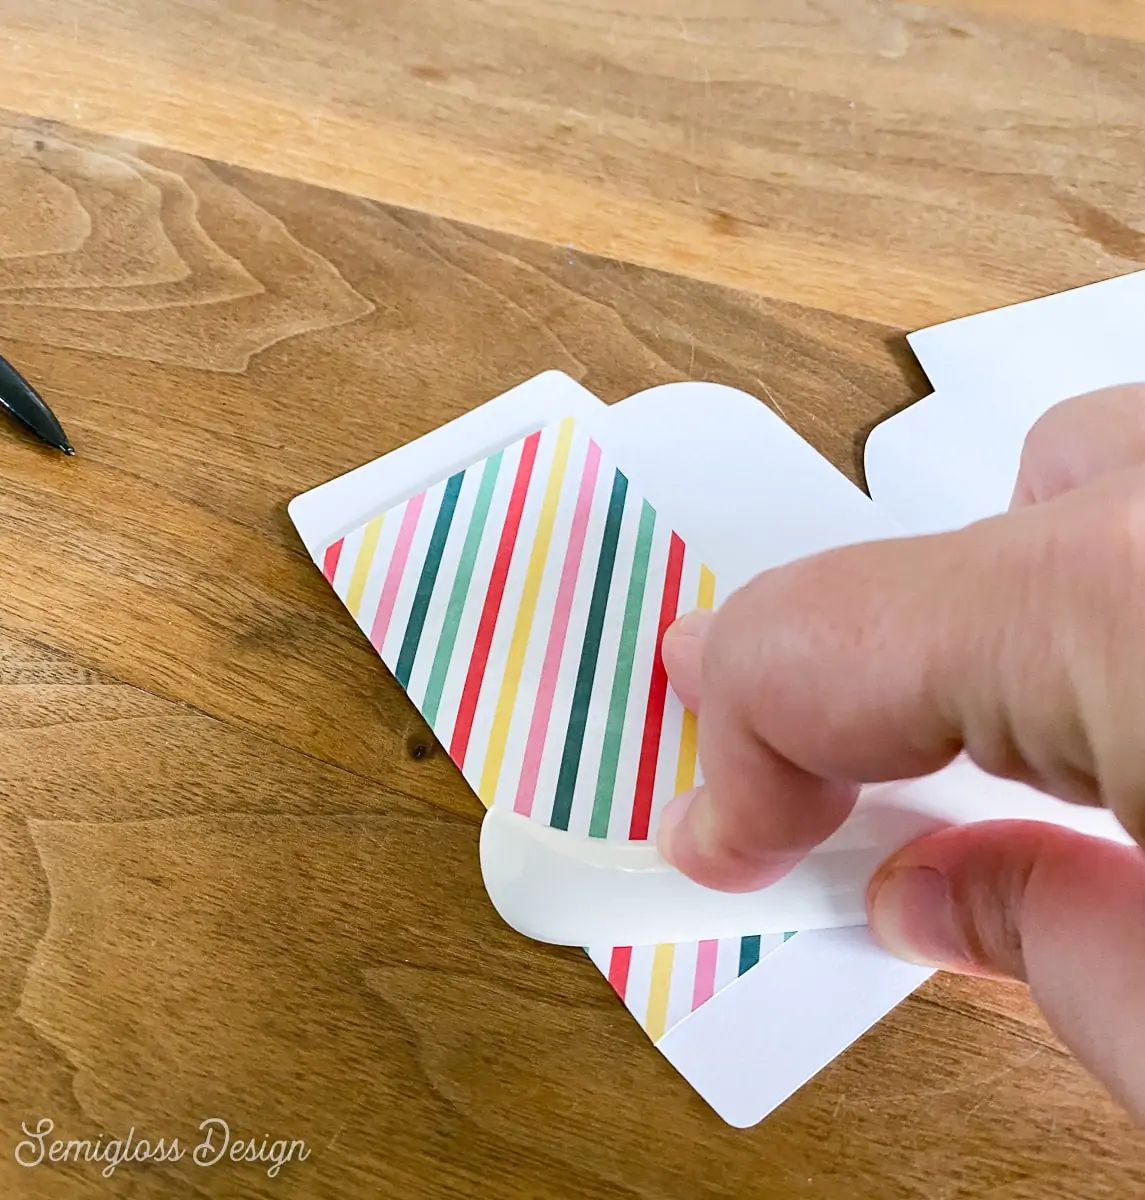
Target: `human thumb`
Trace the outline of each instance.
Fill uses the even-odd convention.
[[[1138,848],[1092,838],[1056,826],[1024,821],[997,821],[946,829],[909,844],[885,862],[869,885],[868,907],[872,933],[887,950],[900,957],[957,972],[1025,980],[1053,1029],[1138,1121],[1145,1121],[1145,1023],[1140,1019],[1145,996],[1145,857]]]

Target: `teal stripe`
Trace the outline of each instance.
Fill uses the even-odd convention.
[[[606,837],[608,831],[641,615],[656,517],[655,511],[645,499],[642,506],[632,569],[622,626],[616,671],[614,675],[589,833],[593,837]]]
[[[740,943],[738,975],[742,975],[747,971],[757,965],[760,959],[761,947],[761,935],[744,936]]]
[[[791,932],[785,932],[783,935],[783,941],[785,942],[796,936],[796,931]]]
[[[597,664],[604,621],[610,589],[627,489],[627,478],[617,469],[614,477],[590,604],[583,646],[574,688],[569,721],[558,778],[551,821],[551,827],[567,830],[580,762],[584,735]]]
[[[436,719],[468,592],[485,527],[498,474],[503,459],[503,451],[499,451],[486,461],[458,566],[447,605],[441,633],[421,707],[423,717],[432,729]]]
[[[422,634],[429,606],[465,473],[461,471],[450,477],[447,482],[415,593],[394,676],[403,688],[407,687]]]

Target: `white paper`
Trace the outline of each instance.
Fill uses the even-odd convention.
[[[608,406],[562,371],[547,371],[422,437],[291,500],[287,512],[313,558],[324,547],[381,511],[400,503],[423,487],[430,471],[440,468],[439,479],[521,438],[551,420],[553,412],[576,417],[593,428]]]
[[[623,843],[575,835],[493,807],[484,819],[480,847],[482,872],[489,897],[508,924],[533,938],[573,946],[651,945],[866,925],[866,891],[875,872],[894,852],[919,837],[949,825],[999,819],[1044,821],[1130,845],[1133,841],[1108,810],[1065,803],[1023,785],[988,777],[962,756],[945,769],[920,779],[865,786],[849,819],[778,883],[754,892],[727,893],[699,886],[666,863],[651,842]]]
[[[880,424],[869,434],[864,449],[864,471],[869,492],[879,507],[895,517],[908,533],[921,535],[956,529],[1008,508],[1026,429],[1019,420],[1003,433],[1004,420],[981,412],[976,403],[934,393]]]
[[[869,436],[865,452],[866,479],[873,498],[913,533],[937,532],[1005,511],[1014,487],[1024,438],[1038,418],[1060,400],[1105,387],[1145,380],[1145,271],[955,321],[917,332],[908,338],[936,393],[883,422]]]
[[[936,391],[970,398],[979,392],[1007,398],[1030,413],[1049,402],[1114,384],[1145,380],[1145,270],[1079,288],[948,322],[910,334],[907,339]]]

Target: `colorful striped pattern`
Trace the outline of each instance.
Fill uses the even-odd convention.
[[[644,839],[653,831],[664,802],[697,781],[695,721],[670,690],[660,659],[660,639],[681,610],[715,606],[715,579],[586,435],[567,420],[532,435],[377,516],[329,547],[321,557],[322,571],[481,799],[585,836]],[[589,953],[654,1041],[783,941],[759,937],[683,945],[589,948]]]

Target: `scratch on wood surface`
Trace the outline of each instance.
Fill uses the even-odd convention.
[[[790,419],[778,400],[771,388],[757,375],[753,377],[766,396],[771,406],[781,417],[788,425],[792,424]]]
[[[988,1075],[961,1078],[946,1085],[935,1088],[912,1089],[898,1093],[887,1098],[889,1102],[895,1103],[910,1098],[917,1100],[932,1100],[940,1097],[953,1096],[971,1089],[992,1089],[1004,1079],[1029,1065],[1043,1051],[1044,1047],[1036,1047],[1032,1053],[1015,1063],[1008,1063]],[[988,1090],[981,1096],[968,1111],[967,1116],[976,1111],[983,1103],[992,1098]]]

